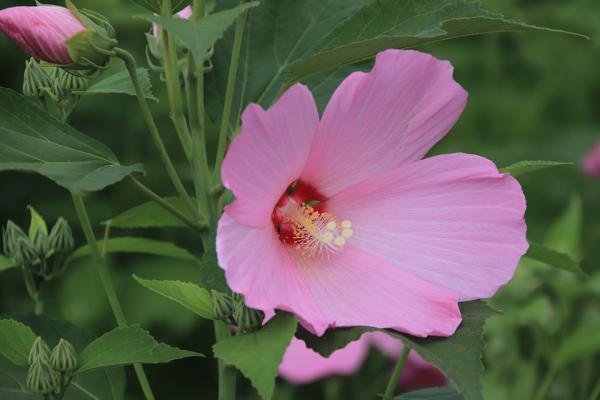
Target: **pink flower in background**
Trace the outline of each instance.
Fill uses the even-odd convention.
[[[584,172],[590,176],[597,178],[600,178],[600,140],[596,145],[591,152],[586,155],[583,161],[583,166]]]
[[[334,375],[351,375],[359,370],[367,355],[371,345],[375,345],[383,354],[396,361],[400,356],[403,346],[399,341],[383,333],[377,332],[364,334],[359,340],[352,342],[342,349],[336,351],[326,358],[308,348],[302,340],[294,338],[286,352],[282,363],[279,368],[279,375],[288,381],[295,384],[305,384]],[[415,351],[412,351],[400,377],[400,383],[405,390],[414,390],[429,387],[445,386],[448,382],[442,372],[434,366],[423,360]]]
[[[65,65],[74,63],[65,44],[66,40],[85,29],[81,21],[66,8],[57,6],[19,6],[0,10],[0,30],[32,56],[44,61],[56,64]]]
[[[320,336],[327,328],[358,325],[391,328],[417,336],[451,336],[461,321],[457,302],[489,297],[511,278],[526,248],[525,199],[517,180],[506,174],[500,174],[493,162],[478,156],[459,153],[421,159],[456,123],[466,104],[467,94],[452,78],[452,65],[416,51],[387,50],[378,55],[371,73],[354,72],[336,90],[320,119],[311,91],[301,84],[292,85],[267,111],[253,103],[243,112],[241,133],[232,141],[222,168],[223,184],[236,195],[236,201],[227,206],[218,226],[217,249],[219,260],[231,289],[244,295],[247,305],[264,310],[275,308],[294,313],[308,330]]]
[[[176,14],[179,18],[185,19],[189,19],[192,15],[193,11],[192,6],[187,6]],[[158,27],[156,24],[152,24],[152,34],[154,37],[158,37]]]

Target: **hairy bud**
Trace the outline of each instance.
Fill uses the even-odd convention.
[[[44,258],[47,256],[50,250],[48,237],[42,230],[36,230],[31,242],[36,250],[39,259]]]
[[[14,253],[13,259],[17,265],[33,265],[39,261],[38,251],[34,245],[28,237],[22,237],[17,239],[16,249]]]
[[[33,58],[27,61],[24,73],[23,86],[23,95],[30,97],[42,97],[52,91],[53,87],[53,81],[48,70],[40,65],[38,61]]]
[[[49,235],[49,247],[57,252],[67,252],[71,250],[74,246],[74,241],[72,232],[70,227],[68,223],[64,218],[60,217],[52,228]]]
[[[48,361],[50,357],[51,353],[49,348],[45,342],[42,337],[38,337],[34,342],[30,350],[28,357],[28,364],[31,365],[39,358],[42,358]]]
[[[78,365],[78,356],[76,351],[74,347],[71,343],[64,339],[60,339],[59,343],[54,347],[50,356],[50,364],[53,369],[60,372],[71,372],[77,369]]]
[[[23,238],[27,239],[28,237],[25,233],[20,227],[10,220],[7,223],[6,227],[3,228],[3,246],[4,254],[13,259],[17,250],[17,242],[19,238]]]
[[[213,302],[213,310],[216,320],[229,320],[232,316],[234,312],[234,303],[232,298],[230,295],[213,290],[211,291]]]
[[[60,376],[58,372],[54,371],[47,360],[39,357],[30,365],[26,379],[26,386],[29,391],[36,394],[46,394],[51,393],[59,387],[60,383]]]
[[[254,309],[250,308],[246,306],[241,302],[236,304],[234,312],[234,318],[236,322],[238,330],[243,333],[252,332],[260,328],[265,317],[264,312]]]

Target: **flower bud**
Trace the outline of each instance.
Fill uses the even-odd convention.
[[[36,264],[39,260],[38,251],[34,245],[29,238],[24,238],[22,237],[17,240],[16,249],[12,258],[15,263],[19,265],[32,265]]]
[[[50,249],[48,236],[42,231],[38,229],[35,232],[31,242],[36,250],[37,255],[39,259],[44,258],[48,255]]]
[[[73,60],[65,43],[70,38],[85,30],[84,24],[67,8],[49,5],[39,6],[20,6],[7,8],[0,11],[0,30],[32,56],[51,63],[62,65],[72,64]]]
[[[56,390],[60,384],[60,377],[59,373],[53,370],[46,359],[39,357],[30,365],[26,379],[26,386],[29,391],[36,394],[47,394]]]
[[[47,361],[49,360],[51,354],[49,348],[45,342],[42,337],[38,337],[34,342],[30,350],[28,357],[28,364],[31,365],[39,358],[41,358]]]
[[[254,309],[250,308],[246,306],[242,303],[237,303],[235,307],[234,313],[234,317],[239,331],[243,333],[251,332],[256,330],[260,328],[265,317],[264,312]]]
[[[77,369],[78,365],[78,356],[76,351],[73,345],[69,342],[61,338],[59,342],[54,348],[50,356],[50,364],[53,369],[60,372],[71,372]]]
[[[28,237],[25,233],[20,227],[10,220],[9,220],[5,228],[3,228],[3,246],[4,254],[13,259],[17,250],[17,242],[19,238],[23,238],[27,239]]]
[[[88,86],[88,81],[85,77],[71,73],[63,69],[58,68],[55,74],[54,87],[54,92],[57,93],[57,97],[63,97],[75,91],[85,91]]]
[[[23,88],[23,95],[31,97],[43,97],[49,92],[51,92],[53,87],[53,82],[52,78],[48,73],[45,68],[42,68],[39,63],[33,57],[27,61],[24,73]]]
[[[213,290],[212,291],[213,307],[214,315],[217,320],[223,320],[228,321],[233,314],[234,310],[234,305],[233,300],[230,295]]]
[[[70,227],[68,223],[64,218],[60,217],[52,228],[49,235],[49,247],[57,252],[67,252],[71,250],[74,246],[74,241],[72,232]]]

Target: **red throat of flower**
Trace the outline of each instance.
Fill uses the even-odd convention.
[[[301,181],[295,181],[281,197],[274,208],[272,216],[273,225],[282,243],[295,248],[304,256],[328,256],[341,250],[353,234],[351,221],[347,220],[340,221],[333,215],[326,211],[326,198],[314,187]]]

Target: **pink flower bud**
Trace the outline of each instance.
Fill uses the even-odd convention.
[[[193,10],[191,6],[187,6],[187,7],[183,9],[176,14],[179,18],[184,19],[188,19],[192,16]],[[152,26],[152,34],[154,37],[158,37],[158,27],[155,23]]]
[[[72,64],[73,61],[65,44],[66,40],[85,29],[83,23],[67,8],[56,6],[18,6],[0,10],[0,30],[32,56],[51,63],[63,65]]]
[[[583,161],[583,169],[586,174],[592,177],[596,178],[600,178],[600,140],[596,145],[585,157]]]

